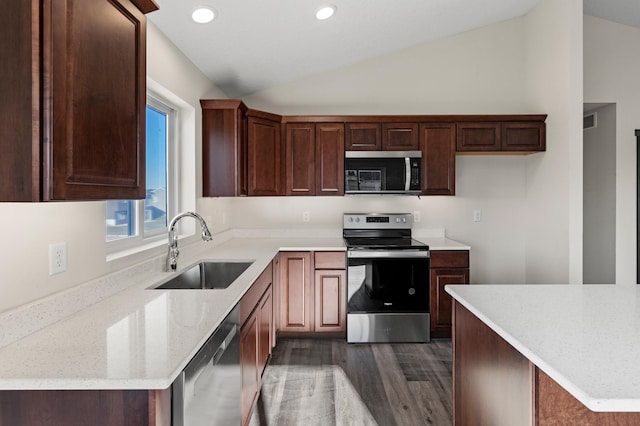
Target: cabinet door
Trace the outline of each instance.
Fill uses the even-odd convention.
[[[342,270],[316,270],[314,279],[315,293],[315,301],[314,305],[315,319],[315,332],[346,332],[346,273],[343,268]]]
[[[40,169],[41,165],[40,146],[40,62],[38,56],[38,51],[40,32],[38,19],[40,6],[38,1],[22,1],[3,1],[0,17],[0,87],[3,105],[0,117],[0,190],[0,201],[38,201],[40,197]]]
[[[313,331],[313,298],[312,289],[313,269],[310,252],[280,252],[280,295],[281,299],[280,304],[280,330],[283,332],[309,332]]]
[[[273,311],[273,306],[272,287],[270,286],[263,296],[259,304],[259,316],[258,359],[258,373],[261,375],[265,367],[270,354],[271,354],[272,344]]]
[[[344,195],[344,125],[340,123],[316,123],[315,128],[315,181],[316,185],[315,190],[315,195]]]
[[[546,142],[545,131],[545,122],[503,122],[501,127],[502,131],[502,144],[501,149],[504,151],[521,151],[525,152],[536,151],[544,151]]]
[[[105,0],[85,1],[61,0],[43,2],[43,34],[44,110],[51,113],[51,118],[45,118],[43,131],[44,199],[145,199],[146,26],[145,16],[128,0]]]
[[[499,151],[501,146],[500,140],[501,136],[501,130],[500,123],[494,122],[461,122],[457,124],[457,139],[456,150],[459,152],[482,152]]]
[[[250,196],[275,196],[283,194],[282,181],[282,148],[279,122],[257,117],[249,116],[248,121],[249,185],[248,192]]]
[[[455,160],[456,138],[456,127],[455,123],[432,123],[420,125],[420,140],[423,159],[422,160],[423,167],[422,174],[422,192],[426,195],[455,195]]]
[[[287,195],[315,195],[315,145],[314,141],[315,133],[315,127],[313,123],[286,123],[286,158],[285,163],[287,168],[286,177]]]
[[[382,125],[382,145],[384,150],[398,150],[402,151],[415,150],[419,149],[418,123],[386,123]]]
[[[246,108],[241,101],[233,100],[201,100],[202,112],[202,172],[203,196],[207,197],[247,195],[247,119],[245,113]]]
[[[469,280],[469,269],[438,269],[431,269],[431,311],[430,315],[431,327],[431,337],[438,338],[451,338],[452,316],[452,298],[445,290],[445,285],[462,284],[468,284]]]
[[[382,150],[381,132],[380,125],[376,123],[346,123],[346,150]]]
[[[242,424],[247,424],[248,420],[259,386],[258,355],[258,313],[256,310],[250,317],[242,328],[240,336],[240,355],[242,383],[241,396],[241,402]]]

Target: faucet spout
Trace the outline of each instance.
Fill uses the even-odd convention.
[[[179,254],[178,245],[178,238],[175,232],[175,226],[179,220],[185,217],[193,217],[198,221],[201,227],[201,238],[205,241],[212,241],[212,236],[204,219],[198,214],[194,212],[184,212],[175,216],[170,222],[168,228],[168,251],[166,263],[166,272],[175,271],[177,268],[177,262]]]

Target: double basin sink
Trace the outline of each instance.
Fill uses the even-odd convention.
[[[172,278],[169,281],[152,288],[155,289],[225,289],[231,285],[241,274],[253,264],[253,261],[203,261],[193,266]]]

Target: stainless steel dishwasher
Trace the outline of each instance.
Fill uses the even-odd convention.
[[[240,332],[239,319],[239,305],[236,306],[185,368],[174,382],[172,386],[172,417],[174,426],[231,425],[241,425],[241,380],[239,336]]]

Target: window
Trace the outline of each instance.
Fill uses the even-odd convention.
[[[176,108],[172,108],[168,103],[152,95],[148,95],[146,111],[146,198],[142,200],[109,200],[106,204],[106,237],[107,247],[109,252],[125,249],[148,242],[155,239],[159,239],[166,235],[168,218],[173,217],[175,212],[173,200],[177,198],[175,185],[170,184],[174,181],[175,169],[175,156],[171,154],[174,150],[177,118]]]

